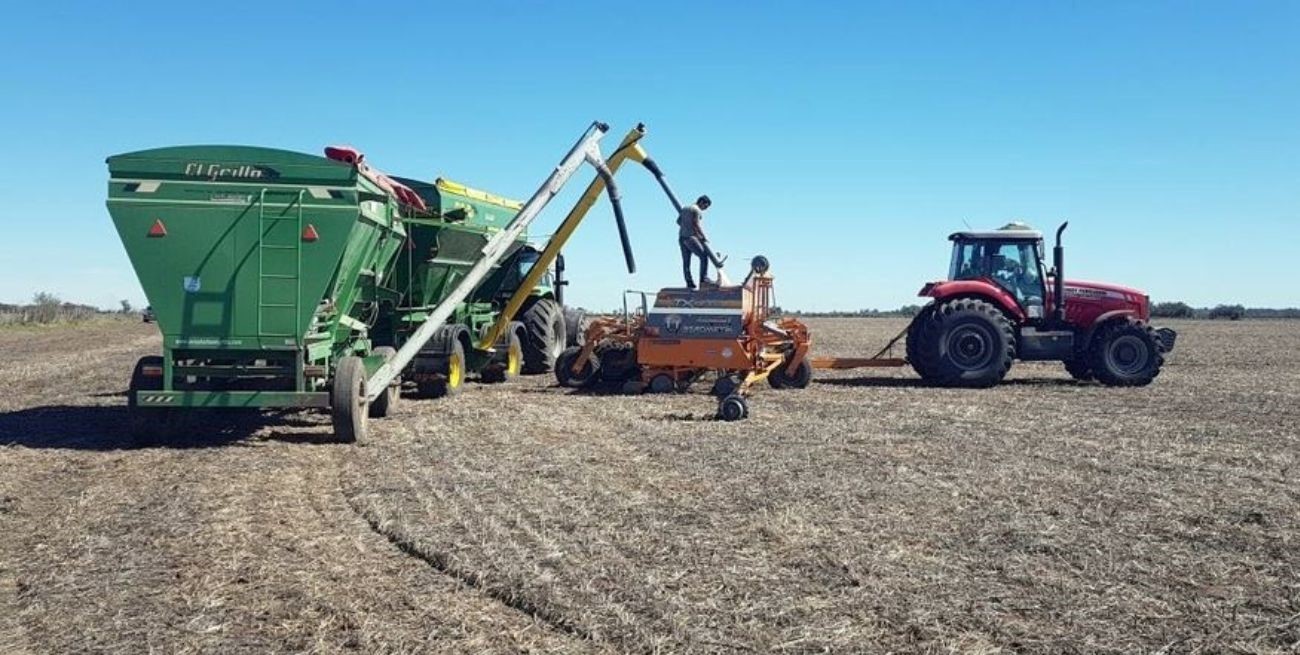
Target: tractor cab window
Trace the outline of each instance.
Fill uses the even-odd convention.
[[[535,250],[529,249],[520,252],[515,258],[515,269],[511,274],[505,286],[510,289],[517,289],[527,275],[540,258],[540,253]],[[552,270],[548,269],[543,274],[538,283],[539,287],[548,288],[554,286]]]
[[[1009,292],[1025,307],[1042,307],[1044,290],[1040,262],[1035,244],[1024,242],[999,243],[991,253],[990,269],[992,279]]]
[[[974,240],[955,242],[949,278],[953,280],[985,279],[994,282],[1005,289],[1027,308],[1042,308],[1044,291],[1042,270],[1037,245],[1031,242],[1016,241]]]

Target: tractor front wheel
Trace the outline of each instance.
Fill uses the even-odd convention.
[[[1090,367],[1099,381],[1109,386],[1146,386],[1159,374],[1163,363],[1162,347],[1154,329],[1145,322],[1132,318],[1125,318],[1107,324],[1100,328],[1093,341],[1089,359]]]
[[[1016,339],[1011,321],[995,306],[983,300],[960,298],[937,306],[928,320],[918,320],[918,341],[914,349],[913,368],[927,381],[944,386],[976,388],[991,387],[1000,382],[1009,370],[1016,355]]]
[[[365,440],[368,409],[365,402],[366,388],[366,372],[364,362],[359,356],[345,356],[338,360],[330,393],[332,423],[336,437],[340,442],[353,443]]]

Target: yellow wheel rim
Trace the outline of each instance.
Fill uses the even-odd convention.
[[[517,375],[521,370],[521,365],[522,355],[521,348],[517,345],[511,345],[508,351],[507,362],[507,373],[511,375]]]
[[[459,387],[462,383],[464,374],[463,367],[460,357],[456,355],[452,355],[449,359],[448,364],[448,385],[452,387]]]

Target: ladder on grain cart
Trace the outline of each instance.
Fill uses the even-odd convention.
[[[510,251],[511,244],[516,241],[547,204],[554,198],[583,163],[591,165],[605,182],[621,236],[626,248],[626,228],[620,201],[612,182],[613,176],[599,149],[599,141],[609,129],[605,123],[596,122],[592,124],[556,167],[537,191],[523,206],[508,225],[490,238],[473,265],[452,291],[435,306],[429,316],[394,355],[378,368],[366,381],[366,402],[374,401],[392,382],[445,323],[458,305],[468,297]]]

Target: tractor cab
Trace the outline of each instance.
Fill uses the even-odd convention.
[[[1006,294],[1031,322],[1041,321],[1049,315],[1046,305],[1049,294],[1047,283],[1049,272],[1044,264],[1043,234],[1021,223],[1011,223],[998,230],[988,231],[969,231],[954,233],[949,238],[954,244],[948,280],[953,281],[983,281],[995,285]]]

